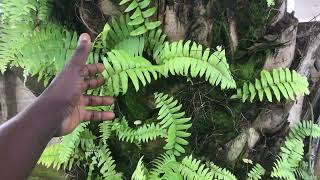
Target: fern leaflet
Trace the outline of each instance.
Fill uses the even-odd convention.
[[[164,130],[160,128],[160,126],[153,123],[149,124],[145,124],[137,129],[130,128],[127,121],[123,118],[119,122],[118,118],[113,124],[112,130],[114,130],[121,141],[125,141],[133,143],[134,142],[139,143],[143,142],[147,142],[151,140],[155,140],[158,137],[165,137],[166,135]]]
[[[201,77],[205,76],[206,81],[208,81],[212,85],[220,85],[222,89],[231,88],[235,88],[236,86],[235,82],[231,74],[225,55],[225,51],[218,47],[216,52],[211,53],[209,48],[204,50],[202,46],[195,43],[191,45],[191,41],[188,41],[184,44],[182,40],[178,42],[174,42],[170,44],[167,41],[163,47],[157,50],[159,51],[155,53],[156,59],[157,64],[163,64],[164,68],[164,75],[168,77],[168,73],[186,76],[191,75],[191,77]]]
[[[237,94],[230,98],[240,98],[244,102],[249,99],[251,103],[258,94],[260,101],[262,101],[266,95],[268,101],[272,102],[272,92],[278,101],[280,101],[281,95],[286,99],[291,99],[295,101],[296,97],[309,94],[307,78],[300,75],[294,70],[290,71],[291,70],[287,69],[274,69],[271,74],[269,71],[263,70],[261,73],[261,79],[256,79],[254,84],[250,82],[248,83],[246,82],[241,89],[237,89]]]
[[[118,96],[121,91],[123,95],[127,92],[128,88],[128,84],[129,78],[133,84],[136,91],[140,89],[139,80],[144,87],[146,84],[151,82],[151,74],[155,80],[158,78],[158,73],[162,72],[158,67],[153,65],[147,60],[140,56],[136,57],[131,56],[125,52],[121,50],[113,50],[110,52],[108,52],[108,57],[103,59],[104,65],[106,70],[103,74],[108,84],[107,83],[108,92],[112,95]]]
[[[300,164],[302,159],[303,159],[304,151],[303,147],[304,147],[303,141],[306,136],[319,137],[320,137],[320,126],[315,124],[312,123],[314,122],[308,121],[302,121],[304,122],[300,122],[297,126],[295,126],[289,134],[282,146],[279,154],[279,158],[276,161],[271,174],[271,177],[274,177],[288,179],[295,179],[295,172],[297,168],[298,168]]]
[[[185,112],[180,112],[182,105],[178,105],[178,101],[171,97],[162,93],[155,93],[156,104],[156,108],[159,108],[158,116],[157,120],[161,120],[159,124],[160,124],[162,128],[167,129],[168,127],[168,133],[166,141],[168,143],[164,147],[168,154],[174,154],[175,156],[179,156],[186,152],[182,146],[188,145],[188,141],[184,139],[192,135],[186,131],[193,125],[190,122],[191,118],[184,118]]]

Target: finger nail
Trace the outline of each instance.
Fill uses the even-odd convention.
[[[90,41],[90,36],[86,33],[82,33],[84,34],[81,34],[79,39],[79,43],[82,42],[86,42]]]

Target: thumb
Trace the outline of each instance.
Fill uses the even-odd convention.
[[[74,64],[78,65],[83,66],[85,65],[88,57],[91,50],[91,40],[90,36],[86,33],[82,33],[79,38],[77,47],[70,61],[70,64]]]

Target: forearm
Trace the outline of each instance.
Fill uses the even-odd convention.
[[[39,157],[43,151],[46,145],[57,132],[62,121],[57,112],[64,111],[63,107],[67,107],[63,103],[55,102],[52,98],[48,98],[41,96],[31,105],[25,110],[5,123],[0,128],[0,179],[26,179],[27,177],[34,167]]]

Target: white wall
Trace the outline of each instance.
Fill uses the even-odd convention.
[[[315,21],[315,20],[320,21],[320,0],[295,0],[295,11],[295,15],[299,20],[301,22],[307,22],[312,20]],[[313,19],[315,16],[319,16],[315,19]],[[294,0],[288,0],[290,1],[294,1]],[[290,6],[289,3],[288,6]],[[292,5],[292,2],[291,3]]]

